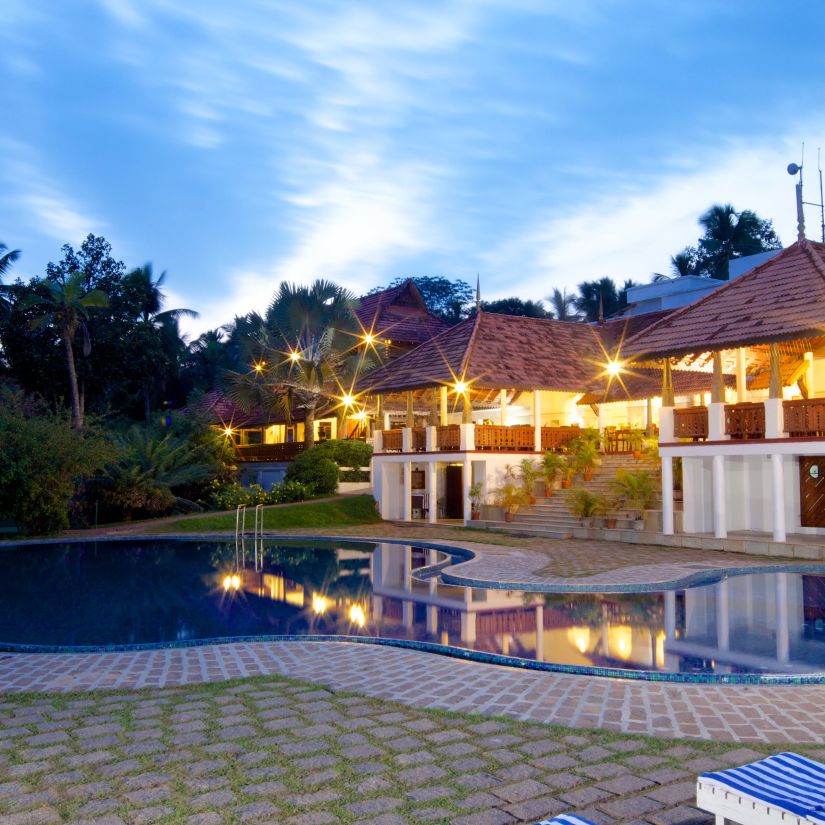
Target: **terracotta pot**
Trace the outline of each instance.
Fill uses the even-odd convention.
[[[473,510],[472,512],[471,510],[471,520],[480,520],[481,513],[477,510]]]
[[[535,505],[537,501],[537,497],[534,494],[530,493],[529,496],[530,503],[531,505]]]
[[[567,489],[569,489],[572,485],[572,481],[568,479],[563,479],[561,483],[562,488]]]
[[[609,517],[605,519],[605,525],[607,529],[615,529],[617,525],[617,521],[616,517]]]
[[[593,473],[592,468],[588,468],[584,470],[583,475],[583,480],[585,481],[589,481],[592,479],[592,475]]]
[[[633,453],[633,458],[636,460],[640,460],[642,457],[642,451],[638,450],[634,450]]]
[[[514,521],[515,513],[505,512],[504,517],[505,522],[512,522]]]
[[[554,492],[553,487],[551,486],[547,486],[545,490],[545,497],[549,498],[553,496]]]

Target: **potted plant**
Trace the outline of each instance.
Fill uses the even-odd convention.
[[[531,505],[536,503],[535,484],[541,473],[535,461],[526,457],[520,463],[520,477],[524,491]]]
[[[566,463],[562,456],[557,453],[550,451],[546,451],[543,457],[540,469],[545,483],[545,497],[552,497],[555,482],[564,471],[566,467]]]
[[[592,521],[593,517],[600,515],[604,510],[605,504],[605,500],[603,496],[592,492],[584,488],[577,488],[572,490],[567,500],[569,509],[573,516],[580,519],[583,526],[589,527]]]
[[[617,526],[617,516],[618,512],[621,508],[621,502],[616,496],[609,496],[604,499],[603,511],[604,520],[606,529],[615,529]]]
[[[572,486],[572,482],[575,474],[576,469],[574,461],[574,455],[568,454],[565,459],[561,485],[563,489],[568,489]]]
[[[511,480],[506,480],[505,483],[494,491],[494,496],[497,506],[502,507],[504,511],[504,517],[506,522],[512,522],[520,506],[526,502],[527,498],[524,488],[520,485]]]
[[[482,491],[483,483],[481,482],[476,482],[469,487],[469,496],[471,503],[471,520],[480,520],[481,510]]]
[[[616,476],[612,485],[614,493],[620,500],[624,507],[632,511],[637,521],[643,519],[645,510],[649,509],[654,500],[657,493],[657,485],[651,474],[643,471],[636,472],[620,471]]]
[[[629,437],[633,456],[635,460],[641,460],[644,450],[645,430],[635,427],[630,430]]]
[[[591,481],[593,470],[598,454],[595,444],[590,440],[581,439],[578,443],[574,458],[576,469],[582,473],[584,481]]]

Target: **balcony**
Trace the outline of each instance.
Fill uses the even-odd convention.
[[[785,401],[783,405],[784,413],[784,431],[791,437],[825,437],[825,398],[814,398]]]
[[[460,448],[460,425],[446,425],[436,427],[436,448],[440,451],[458,451]]]
[[[236,446],[236,454],[239,462],[273,462],[292,461],[304,448],[304,442],[240,445]]]
[[[694,441],[706,440],[708,436],[708,409],[705,407],[673,408],[673,422],[674,438],[679,439],[690,439]]]
[[[402,452],[403,446],[403,431],[400,429],[395,429],[393,430],[386,430],[382,431],[382,448],[383,452]]]
[[[725,405],[725,432],[732,439],[760,439],[765,437],[766,430],[765,417],[765,405],[761,402],[744,402],[740,403]]]
[[[535,430],[532,425],[514,425],[510,426],[483,424],[467,425],[453,424],[429,428],[421,427],[387,430],[381,431],[381,445],[376,451],[380,453],[481,451],[486,452],[536,452]],[[582,434],[579,425],[542,427],[540,435],[540,450],[563,450],[575,438]]]

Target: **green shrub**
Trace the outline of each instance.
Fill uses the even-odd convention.
[[[567,501],[568,506],[572,515],[580,519],[587,519],[602,514],[605,510],[607,504],[605,498],[584,488],[573,488],[568,496]]]
[[[336,439],[317,443],[312,450],[318,456],[332,459],[339,467],[360,468],[369,466],[372,455],[372,446],[363,441],[352,439]]]
[[[112,455],[112,448],[95,428],[87,427],[82,431],[72,430],[68,416],[51,412],[42,402],[10,389],[1,389],[0,395],[0,520],[13,522],[26,534],[49,534],[68,528],[70,502],[83,481],[99,470]]]
[[[341,469],[339,472],[339,482],[370,482],[370,474],[368,470],[358,469]]]
[[[318,453],[317,447],[301,453],[288,465],[285,482],[296,481],[308,486],[318,495],[328,495],[333,494],[337,491],[339,466],[334,460]]]
[[[288,481],[274,485],[270,491],[264,490],[260,485],[254,484],[244,487],[236,482],[225,484],[214,484],[209,500],[210,509],[217,510],[232,510],[241,505],[251,506],[290,503],[303,501],[313,496],[313,490],[305,484],[297,481]]]

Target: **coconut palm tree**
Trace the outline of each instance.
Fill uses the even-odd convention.
[[[35,317],[30,324],[32,330],[48,325],[54,325],[64,345],[71,398],[72,416],[72,426],[76,429],[82,429],[84,415],[79,393],[74,351],[74,340],[78,330],[83,334],[83,354],[88,356],[91,351],[91,340],[87,324],[91,309],[109,306],[109,297],[101,290],[83,291],[84,276],[82,272],[72,272],[61,280],[45,280],[42,284],[46,291],[45,297],[31,296],[26,303],[30,306],[41,306],[45,311],[42,315]]]
[[[5,244],[0,243],[0,317],[4,317],[9,312],[9,305],[8,300],[5,296],[5,289],[2,285],[2,278],[11,267],[14,262],[20,257],[20,250],[9,250]]]
[[[564,321],[580,321],[582,317],[575,311],[575,296],[566,294],[566,289],[560,290],[554,288],[552,293],[545,299],[552,305],[552,313],[556,319]]]

